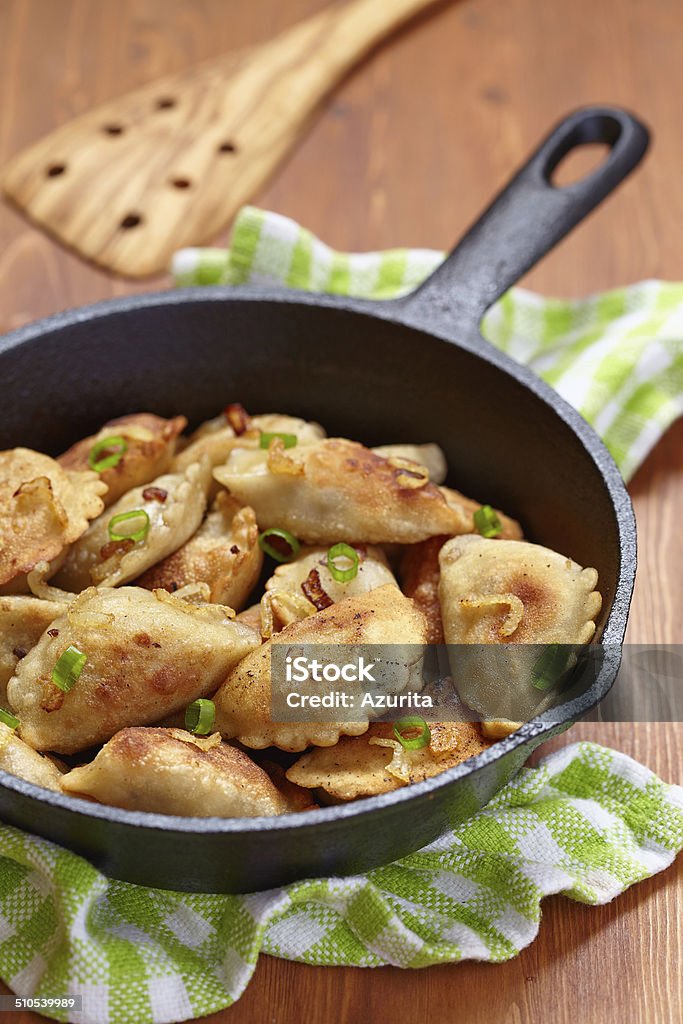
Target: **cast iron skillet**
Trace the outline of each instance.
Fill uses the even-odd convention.
[[[398,301],[376,302],[276,290],[202,288],[131,297],[61,314],[0,339],[0,378],[4,384],[0,448],[24,445],[56,454],[115,415],[146,409],[165,416],[181,412],[198,422],[235,400],[254,411],[279,410],[322,421],[330,433],[377,443],[437,440],[445,450],[455,486],[520,518],[528,536],[599,570],[604,606],[599,628],[607,656],[582,693],[564,706],[561,716],[542,715],[476,758],[423,783],[363,801],[278,819],[185,819],[124,811],[54,794],[0,771],[0,816],[6,822],[48,838],[87,857],[110,876],[152,886],[193,891],[238,892],[259,890],[309,876],[355,873],[392,860],[423,846],[485,802],[516,772],[537,745],[591,709],[610,689],[617,671],[636,565],[635,530],[631,506],[616,466],[593,431],[555,392],[483,340],[478,329],[484,311],[607,195],[637,165],[647,146],[647,130],[633,117],[618,109],[596,107],[576,112],[560,123],[434,275],[412,295]],[[612,147],[601,167],[579,183],[558,190],[549,181],[555,166],[573,147],[596,141]]]

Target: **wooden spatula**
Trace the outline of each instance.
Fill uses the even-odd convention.
[[[15,157],[5,169],[1,183],[7,197],[39,226],[95,264],[128,277],[143,277],[166,270],[173,252],[180,247],[203,244],[219,233],[230,221],[239,207],[254,196],[296,141],[318,103],[359,59],[391,30],[439,0],[351,0],[328,8],[263,45],[215,59],[153,82],[65,124]]]

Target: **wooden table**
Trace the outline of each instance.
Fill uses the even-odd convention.
[[[294,156],[257,202],[301,220],[339,248],[361,249],[397,245],[448,247],[554,119],[581,103],[608,101],[630,106],[654,126],[655,141],[645,166],[524,283],[548,294],[576,295],[649,277],[680,278],[683,274],[683,133],[680,126],[682,8],[679,0],[543,0],[461,0],[422,20],[381,50],[344,84]],[[371,1020],[375,1024],[571,1022],[575,1024],[678,1022],[683,1019],[681,898],[683,858],[667,872],[637,886],[606,908],[585,908],[558,897],[546,901],[539,939],[516,959],[501,966],[468,963],[416,971],[314,968],[263,957],[247,993],[236,1006],[211,1018],[212,1024],[256,1024]],[[76,112],[163,73],[257,40],[323,6],[324,0],[231,0],[1,0],[0,11],[0,160]],[[640,563],[629,636],[632,642],[681,642],[683,535],[676,513],[683,501],[683,421],[663,439],[631,485],[640,529]],[[5,330],[54,311],[139,289],[89,268],[0,207],[0,329]],[[644,761],[665,779],[681,782],[681,725],[590,725],[579,726],[558,744],[585,737],[610,744]],[[10,1018],[20,1024],[40,1019],[23,1013]]]

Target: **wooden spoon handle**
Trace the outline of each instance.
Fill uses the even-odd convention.
[[[297,26],[293,31],[308,30],[319,40],[316,61],[325,66],[332,81],[338,80],[339,76],[355,64],[383,39],[420,12],[443,2],[443,0],[350,0],[350,2],[335,4]]]

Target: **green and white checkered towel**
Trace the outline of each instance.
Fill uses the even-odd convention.
[[[219,1010],[240,997],[254,970],[259,952],[318,965],[421,967],[471,958],[500,962],[513,957],[534,939],[539,928],[541,898],[558,892],[587,904],[605,904],[632,884],[666,868],[683,845],[683,789],[663,783],[648,769],[620,753],[589,743],[578,743],[549,756],[535,769],[525,769],[473,818],[414,855],[363,876],[305,881],[282,889],[243,897],[178,894],[109,881],[87,862],[43,840],[0,825],[0,975],[19,995],[81,995],[83,1011],[54,1017],[89,1024],[141,1024],[183,1021]]]
[[[471,958],[500,962],[516,955],[537,935],[542,897],[555,892],[591,904],[606,903],[632,884],[665,868],[683,846],[683,789],[666,784],[624,754],[582,742],[547,757],[537,768],[525,769],[478,814],[415,855],[362,876],[303,881],[281,890],[241,897],[177,894],[110,881],[85,861],[45,841],[0,824],[0,976],[17,994],[51,997],[82,995],[81,1013],[47,1011],[57,1019],[94,1024],[168,1024],[217,1011],[238,999],[248,983],[260,952],[314,964],[419,967]],[[531,366],[573,402],[604,437],[627,477],[683,408],[683,285],[648,282],[577,302],[545,299],[514,289],[486,316],[485,332],[492,342]],[[231,250],[184,250],[173,268],[178,284],[263,282],[389,298],[413,287],[440,261],[439,253],[409,250],[357,255],[336,254],[291,220],[248,208],[237,220]]]

